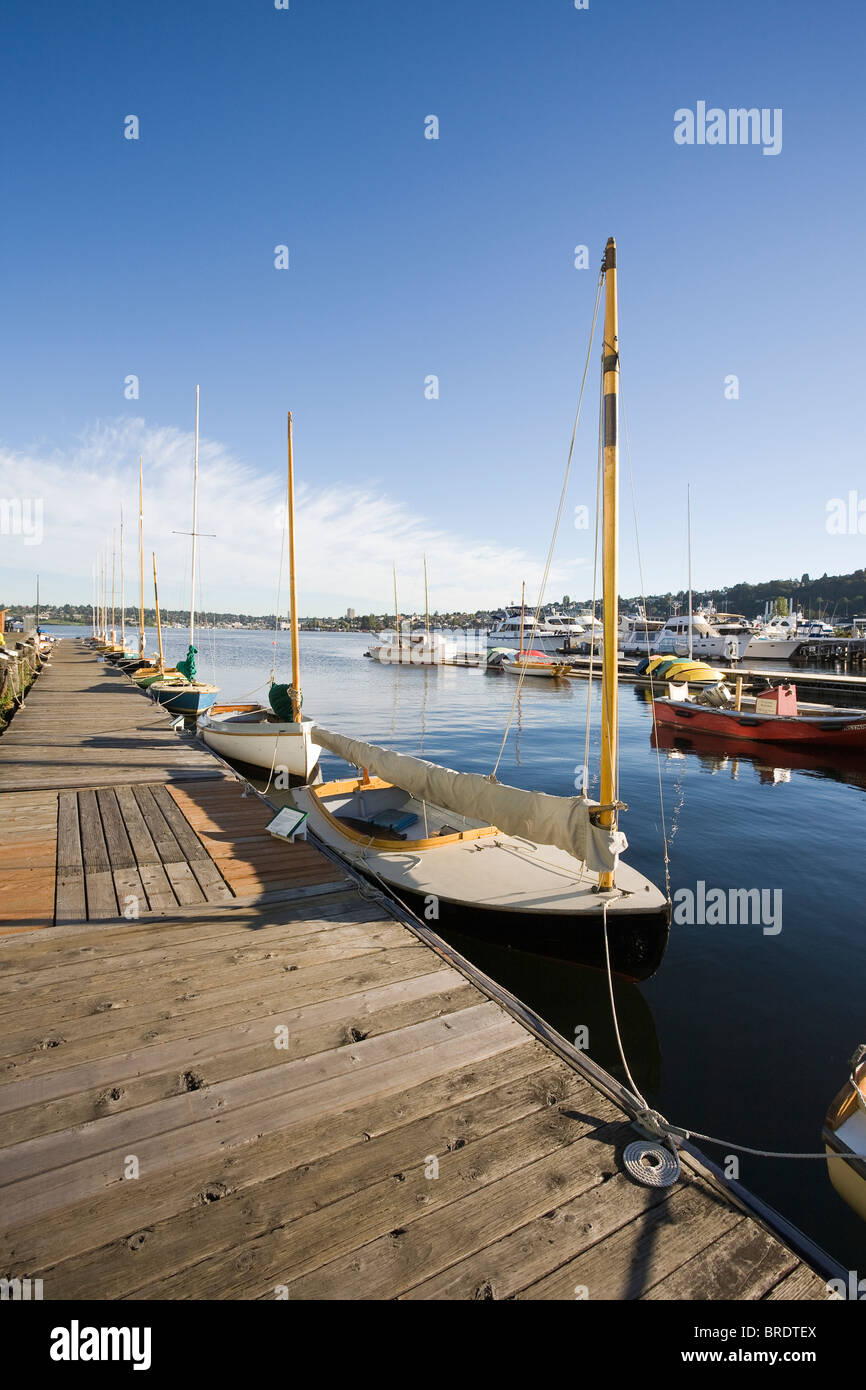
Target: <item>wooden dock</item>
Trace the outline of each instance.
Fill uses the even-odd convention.
[[[742,1197],[685,1150],[681,1180],[672,1188],[638,1186],[624,1171],[621,1152],[636,1137],[616,1084],[503,989],[312,845],[275,843],[263,830],[269,813],[204,750],[167,732],[167,717],[79,643],[63,643],[0,743],[0,814],[6,935],[0,938],[0,1185],[3,1213],[0,1276],[43,1279],[44,1299],[825,1299],[827,1267],[818,1275]],[[52,731],[51,711],[66,716],[53,755],[35,730]],[[79,722],[61,698],[71,687]]]

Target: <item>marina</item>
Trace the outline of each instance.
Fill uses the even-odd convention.
[[[636,1138],[622,1085],[440,938],[307,843],[266,842],[270,811],[202,747],[170,729],[167,715],[78,641],[60,643],[0,745],[2,825],[17,853],[55,847],[56,912],[43,911],[0,937],[4,1078],[0,1093],[0,1173],[5,1221],[0,1245],[9,1277],[43,1281],[45,1298],[574,1298],[576,1285],[595,1298],[648,1298],[824,1299],[840,1267],[736,1184],[727,1184],[689,1144],[680,1149],[681,1175],[674,1187],[644,1187],[622,1169],[622,1152]],[[27,763],[41,718],[72,689],[82,726],[74,768],[59,763],[52,787],[43,762]],[[114,748],[89,732],[87,700],[116,702]],[[5,882],[3,898],[27,899],[29,884]],[[131,896],[143,910],[130,920],[119,909]],[[91,853],[98,824],[103,863]]]
[[[864,13],[842,0],[829,23],[816,6],[528,5],[522,0],[421,9],[403,4],[263,5],[156,6],[36,7],[9,0],[5,41],[4,397],[0,443],[0,1303],[28,1303],[7,1340],[38,1363],[98,1362],[197,1380],[225,1377],[229,1348],[257,1369],[281,1358],[315,1305],[487,1301],[595,1304],[579,1368],[639,1339],[661,1374],[690,1363],[809,1363],[847,1376],[857,1330],[837,1303],[866,1302],[866,566],[866,498],[857,407],[866,358],[858,331],[864,198],[857,122]],[[231,1324],[210,1328],[209,1302],[233,1304]]]

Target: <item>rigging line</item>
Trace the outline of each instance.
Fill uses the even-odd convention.
[[[631,461],[629,433],[620,355],[619,364],[621,401],[627,465],[631,492],[636,551],[639,572],[648,661],[651,660],[650,649],[650,638],[647,615],[647,603],[639,531],[635,485]],[[656,754],[660,811],[663,845],[666,896],[670,901],[670,867],[669,844],[665,815],[661,758],[661,751],[658,744],[655,705],[655,685],[652,671],[648,670],[650,689],[653,738]]]
[[[603,270],[599,275],[593,312],[590,335],[580,388],[562,490],[535,613],[534,630],[538,629],[539,617],[565,503],[584,391],[589,368],[604,278]],[[526,671],[525,658],[520,661],[521,667],[514,696],[499,751],[491,775],[491,780],[495,780],[507,741]]]
[[[603,918],[606,971],[615,1038],[623,1068],[634,1098],[643,1106],[645,1113],[644,1120],[649,1121],[650,1127],[658,1130],[659,1136],[665,1139],[675,1152],[675,1139],[694,1139],[734,1151],[767,1158],[802,1160],[813,1160],[834,1157],[849,1160],[852,1156],[834,1152],[797,1152],[768,1150],[735,1143],[670,1123],[649,1105],[636,1084],[628,1066],[622,1041],[614,997],[612,972],[610,962],[607,923],[608,902],[603,903]],[[637,1123],[642,1123],[642,1116],[637,1115]]]

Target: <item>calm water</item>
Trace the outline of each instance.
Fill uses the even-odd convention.
[[[847,1058],[866,1036],[863,847],[866,842],[866,762],[838,753],[830,766],[821,757],[731,750],[708,741],[702,749],[651,747],[651,714],[642,692],[621,686],[621,795],[630,808],[620,822],[629,839],[628,861],[661,884],[664,878],[659,762],[673,888],[759,888],[781,891],[781,932],[765,935],[761,925],[673,925],[668,953],[657,975],[643,986],[617,986],[617,1000],[629,1066],[648,1100],[676,1124],[757,1148],[818,1152],[826,1106],[847,1077]],[[369,639],[355,634],[302,634],[301,651],[305,712],[332,728],[467,771],[491,772],[516,690],[513,676],[480,670],[391,668],[363,659]],[[583,763],[588,682],[526,681],[498,773],[501,781],[563,795],[573,794],[576,768]],[[615,1075],[622,1076],[610,1025],[605,980],[592,972],[453,937],[455,945],[572,1039],[577,1026],[589,1027],[589,1053]],[[850,1268],[866,1275],[866,1228],[832,1190],[824,1162],[770,1160],[741,1156],[740,1178]],[[274,649],[269,634],[218,631],[199,635],[199,674],[220,685],[223,698],[263,699]],[[599,689],[592,691],[590,769],[598,767]],[[186,653],[186,633],[166,632],[166,656],[173,661]],[[288,634],[279,634],[277,680],[289,679]],[[323,754],[325,776],[345,770],[339,760]],[[721,1164],[728,1149],[703,1144],[707,1153]]]

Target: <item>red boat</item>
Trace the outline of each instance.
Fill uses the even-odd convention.
[[[801,713],[797,710],[796,687],[784,685],[758,693],[754,709],[746,710],[705,705],[689,699],[659,698],[653,702],[656,724],[696,733],[711,734],[730,739],[775,743],[866,749],[866,710],[841,709],[829,714],[811,712]]]

